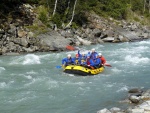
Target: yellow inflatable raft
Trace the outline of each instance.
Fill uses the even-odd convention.
[[[104,71],[104,67],[103,66],[99,68],[95,69],[93,69],[86,67],[78,65],[68,65],[70,66],[66,66],[64,69],[64,72],[71,74],[82,75],[82,76],[91,75],[95,75],[100,73]]]

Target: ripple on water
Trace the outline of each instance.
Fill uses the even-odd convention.
[[[125,61],[131,63],[135,65],[140,63],[141,64],[148,64],[150,61],[150,59],[146,57],[141,57],[140,55],[138,56],[127,55],[125,58]]]
[[[117,93],[122,92],[128,91],[129,89],[129,87],[125,85],[123,86],[116,91]]]
[[[11,60],[10,65],[19,64],[25,65],[36,64],[41,64],[40,59],[38,55],[30,54],[28,54],[24,56],[19,56],[13,57],[12,62]]]
[[[115,67],[111,70],[115,73],[121,73],[122,70],[119,70],[119,69]]]
[[[0,88],[3,88],[7,86],[8,85],[4,82],[0,82]]]
[[[24,57],[23,65],[32,64],[41,64],[39,56],[33,54],[29,54]]]
[[[6,70],[4,67],[0,67],[0,73]]]

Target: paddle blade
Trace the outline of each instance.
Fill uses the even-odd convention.
[[[67,50],[74,51],[76,49],[73,47],[74,46],[68,45],[66,47]]]
[[[104,66],[111,67],[113,67],[109,64],[105,63]]]
[[[59,69],[63,66],[56,66],[57,69]]]

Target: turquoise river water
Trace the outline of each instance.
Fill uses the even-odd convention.
[[[62,69],[57,69],[56,66],[61,64],[61,59],[65,57],[69,53],[75,56],[76,51],[56,53],[33,53],[17,56],[0,56],[0,113],[95,113],[99,110],[105,108],[118,107],[125,108],[127,105],[119,102],[127,97],[127,93],[129,89],[137,87],[140,88],[150,88],[150,40],[128,43],[106,44],[81,47],[81,49],[86,50],[90,50],[91,48],[95,48],[97,52],[101,52],[106,58],[108,63],[112,65],[112,67],[105,67],[105,71],[103,73],[93,76],[75,76],[72,74],[65,74]]]

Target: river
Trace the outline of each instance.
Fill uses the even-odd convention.
[[[146,40],[144,41],[128,43],[106,43],[99,45],[94,45],[81,47],[82,50],[90,50],[91,48],[95,48],[97,52],[101,52],[106,58],[108,63],[112,65],[112,67],[105,67],[105,71],[103,73],[93,76],[75,76],[72,74],[67,74],[63,73],[61,69],[56,68],[57,65],[61,65],[61,59],[65,57],[69,53],[75,55],[76,52],[70,51],[71,52],[51,53],[34,53],[26,54],[18,56],[0,56],[0,112],[3,113],[95,113],[99,110],[103,108],[119,107],[124,108],[128,105],[119,102],[127,97],[128,90],[132,88],[150,88],[150,40]]]

